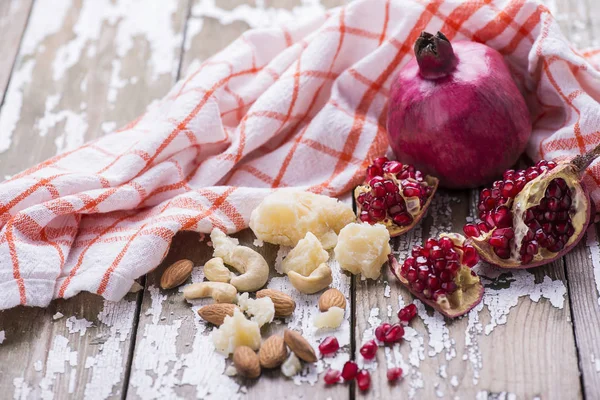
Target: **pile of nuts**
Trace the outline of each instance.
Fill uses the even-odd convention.
[[[214,229],[210,236],[214,250],[213,257],[203,265],[205,281],[187,285],[182,289],[185,299],[211,298],[215,301],[198,309],[199,317],[216,326],[211,335],[216,350],[227,356],[232,355],[233,366],[226,369],[226,375],[239,375],[253,379],[259,377],[262,369],[280,368],[285,376],[292,377],[302,370],[301,362],[312,363],[317,362],[317,355],[308,341],[298,332],[286,329],[283,336],[273,335],[262,341],[261,327],[278,318],[286,318],[293,314],[296,304],[288,294],[272,289],[263,289],[269,278],[270,268],[263,256],[251,248],[240,245],[238,240],[230,237],[218,229]],[[356,219],[351,207],[335,199],[306,192],[277,191],[266,198],[252,213],[249,225],[259,240],[293,247],[282,263],[282,269],[295,289],[304,294],[313,294],[327,289],[333,281],[331,268],[327,263],[332,248],[341,268],[355,274],[362,273],[365,277],[376,279],[391,250],[389,244],[389,234],[385,227],[353,223]],[[318,302],[320,312],[312,321],[316,328],[336,329],[344,320],[346,299],[338,289],[330,288],[322,293]],[[166,269],[162,275],[160,284],[163,289],[170,289],[182,285],[192,274],[193,262],[181,259]],[[319,349],[323,355],[338,351],[339,345],[335,337],[328,337],[321,342]]]

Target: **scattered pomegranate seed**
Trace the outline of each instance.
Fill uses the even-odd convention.
[[[404,328],[401,326],[403,325],[395,324],[390,327],[390,328],[386,333],[384,338],[384,342],[387,343],[396,343],[400,341],[403,337],[404,335]]]
[[[417,314],[417,308],[415,304],[410,304],[398,311],[398,317],[401,322],[408,324]]]
[[[361,391],[366,391],[370,388],[371,380],[369,372],[366,370],[362,370],[358,373],[357,378],[357,380],[358,386]]]
[[[389,323],[383,323],[375,329],[375,336],[380,342],[384,342],[386,332],[388,331],[391,326]]]
[[[356,378],[356,377],[358,373],[358,366],[355,362],[351,361],[347,361],[344,365],[342,370],[341,375],[345,382],[346,381],[350,381]]]
[[[339,349],[339,345],[338,341],[335,337],[331,336],[330,336],[328,337],[327,337],[320,343],[318,347],[320,352],[324,355],[332,354],[338,351]]]
[[[337,370],[331,369],[329,369],[324,376],[324,382],[329,385],[337,383],[340,381],[341,372]]]
[[[370,340],[364,344],[363,345],[360,349],[361,354],[365,359],[370,360],[374,358],[376,354],[378,347],[375,341],[374,340]]]
[[[398,368],[389,368],[387,371],[387,378],[389,382],[395,382],[402,377],[403,371],[401,368],[397,367]]]

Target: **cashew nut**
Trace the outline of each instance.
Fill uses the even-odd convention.
[[[201,283],[196,283],[188,285],[184,288],[183,292],[185,299],[191,299],[211,297],[218,303],[235,303],[237,300],[237,291],[235,287],[229,283],[217,282],[203,282]]]
[[[288,272],[288,277],[292,285],[301,292],[307,294],[313,294],[329,286],[332,282],[332,274],[331,269],[327,264],[323,263],[308,276],[304,276],[294,271]]]
[[[204,266],[204,275],[209,281],[229,283],[231,278],[232,273],[224,264],[223,259],[216,257],[206,262]]]
[[[214,248],[214,257],[218,257],[222,258],[224,262],[242,274],[231,278],[230,282],[237,290],[245,292],[253,292],[263,287],[267,282],[269,275],[269,267],[265,259],[257,252],[247,247],[240,246],[238,240],[227,237],[222,231],[215,229],[211,232],[211,238]]]

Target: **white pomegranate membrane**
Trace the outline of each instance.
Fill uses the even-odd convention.
[[[525,268],[545,264],[552,261],[575,245],[582,235],[589,220],[590,204],[587,192],[580,181],[580,174],[594,158],[596,154],[590,153],[575,159],[570,163],[558,164],[552,161],[542,160],[525,170],[509,170],[504,173],[503,179],[494,182],[492,187],[481,190],[478,208],[480,221],[475,224],[468,224],[462,229],[483,258],[490,263],[507,268]]]
[[[478,276],[471,268],[479,262],[479,257],[474,247],[465,241],[465,238],[457,234],[442,235],[439,240],[433,239],[428,239],[424,246],[416,246],[412,249],[411,256],[406,259],[401,267],[394,258],[390,257],[390,267],[398,279],[416,296],[448,317],[454,317],[462,315],[467,312],[480,302],[483,294],[483,287]]]
[[[367,168],[365,184],[357,187],[354,192],[358,210],[358,219],[369,224],[382,223],[388,228],[391,236],[396,236],[405,232],[412,228],[424,214],[437,188],[438,182],[436,178],[425,176],[413,166],[389,160],[385,157],[379,157]]]

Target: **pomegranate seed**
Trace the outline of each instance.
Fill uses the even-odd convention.
[[[324,382],[329,385],[337,383],[340,381],[341,372],[339,370],[329,369],[324,376]]]
[[[384,342],[385,336],[385,335],[389,330],[391,326],[389,323],[383,323],[375,329],[375,336],[380,342]]]
[[[370,360],[374,358],[376,354],[378,346],[377,345],[374,340],[371,340],[367,342],[359,349],[361,354],[365,359]]]
[[[385,163],[383,167],[384,172],[393,173],[391,174],[396,174],[402,170],[403,164],[397,161],[390,161],[386,163]]]
[[[476,237],[480,236],[481,233],[478,227],[474,224],[468,224],[463,227],[463,230],[467,237]]]
[[[390,328],[386,333],[384,339],[384,343],[396,343],[400,341],[403,337],[404,335],[404,328],[401,326],[403,325],[395,324],[390,327]]]
[[[471,246],[465,246],[463,249],[463,263],[469,267],[474,267],[472,266],[476,265],[479,260],[479,258],[478,254],[475,249]]]
[[[377,197],[384,197],[386,194],[387,193],[385,187],[382,182],[376,182],[376,183],[372,185],[372,190],[373,194]]]
[[[412,284],[412,288],[417,292],[422,293],[425,288],[425,284],[421,281],[416,281]]]
[[[385,164],[390,160],[386,157],[379,157],[375,159],[374,159],[372,163],[374,165],[380,168],[383,168],[384,164]]]
[[[363,391],[367,391],[370,387],[371,381],[369,372],[366,370],[361,370],[358,374],[356,380],[357,378],[357,383],[360,390]]]
[[[426,284],[428,288],[432,291],[433,291],[437,290],[440,286],[440,282],[438,278],[433,275],[430,275],[427,279]]]
[[[399,188],[398,187],[394,182],[390,180],[387,180],[383,182],[383,184],[385,189],[388,194],[394,194],[399,192]]]
[[[374,209],[384,209],[385,207],[385,199],[381,198],[375,198],[370,204],[370,206]]]
[[[367,181],[370,181],[374,178],[382,175],[383,173],[382,169],[374,165],[372,165],[367,168],[366,173]]]
[[[406,274],[405,278],[410,282],[415,282],[417,279],[417,272],[414,270],[409,270]]]
[[[401,368],[397,367],[398,368],[391,368],[387,370],[387,378],[389,382],[395,382],[402,377],[403,371]]]
[[[416,197],[420,195],[420,190],[417,188],[408,187],[403,190],[403,193],[405,197]]]
[[[403,214],[394,215],[393,220],[397,225],[404,226],[408,225],[413,222],[413,218],[407,213],[401,213]]]
[[[369,216],[376,221],[380,221],[384,219],[386,214],[385,210],[377,209],[370,209],[369,212]]]
[[[417,314],[417,308],[415,304],[410,304],[398,311],[398,317],[400,321],[408,324]],[[380,341],[384,341],[381,338]]]
[[[327,337],[320,343],[318,347],[321,354],[326,355],[332,354],[338,351],[339,349],[339,345],[338,341],[335,337],[331,336],[330,336],[328,337]]]
[[[350,381],[356,378],[356,377],[358,373],[358,366],[355,362],[351,361],[347,361],[344,365],[341,373],[341,377],[346,381]]]

